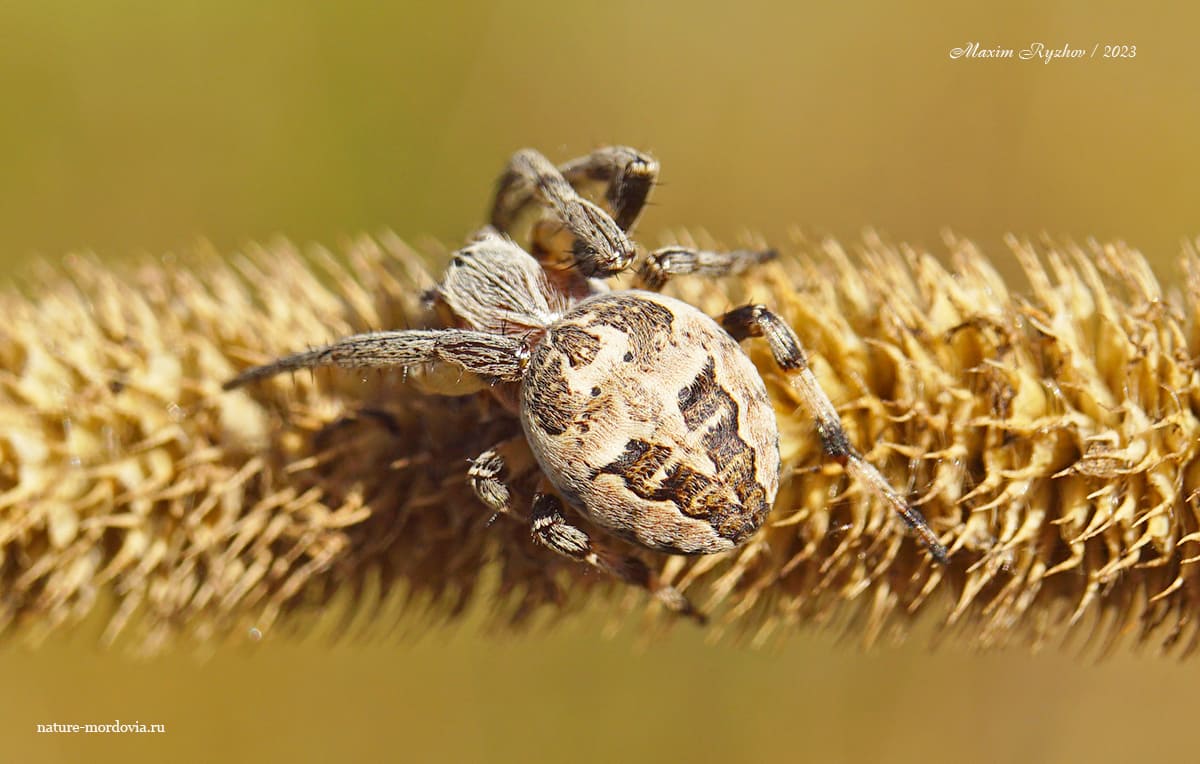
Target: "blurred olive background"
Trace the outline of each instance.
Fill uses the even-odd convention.
[[[5,0],[0,3],[0,271],[9,278],[33,258],[88,248],[110,258],[182,250],[202,237],[224,249],[281,232],[303,243],[381,229],[457,242],[481,223],[494,178],[513,149],[530,144],[560,160],[615,141],[649,149],[663,162],[663,183],[639,232],[650,243],[671,227],[700,226],[729,241],[749,229],[781,241],[792,228],[853,239],[868,225],[890,237],[936,247],[943,226],[976,238],[1003,260],[1003,232],[1126,238],[1172,275],[1180,240],[1200,232],[1191,185],[1200,177],[1200,72],[1193,43],[1200,11],[1163,5],[1152,11],[1091,2],[765,4],[608,2],[604,3],[374,3]],[[527,636],[484,635],[476,619],[452,629],[408,622],[404,635],[330,645],[272,635],[258,645],[136,662],[96,648],[94,628],[56,638],[37,650],[0,648],[0,729],[5,761],[944,761],[1196,760],[1192,730],[1198,664],[1123,653],[1100,662],[1077,648],[979,654],[923,637],[864,653],[832,634],[801,633],[766,651],[710,644],[693,628],[641,646],[633,628],[607,639],[597,612]],[[975,40],[987,47],[1137,45],[1134,60],[1029,61],[951,60],[949,51]],[[37,735],[36,723],[117,720],[165,723],[163,737]]]

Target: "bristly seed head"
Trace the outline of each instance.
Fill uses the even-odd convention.
[[[151,650],[176,635],[208,640],[269,628],[278,616],[346,592],[395,591],[459,614],[471,599],[487,595],[499,620],[514,622],[610,588],[604,577],[530,555],[527,528],[499,521],[489,529],[461,465],[505,436],[488,399],[398,395],[402,374],[325,372],[288,376],[230,395],[216,389],[234,370],[320,337],[429,321],[413,297],[432,282],[415,254],[391,237],[355,240],[345,254],[353,269],[321,275],[286,242],[253,249],[237,261],[191,258],[195,272],[150,261],[119,276],[82,257],[43,272],[29,297],[2,293],[0,416],[0,492],[3,496],[0,623],[44,630],[78,622],[112,594],[110,638],[128,628]],[[828,465],[808,419],[794,414],[797,400],[764,350],[747,344],[764,377],[780,426],[781,479],[771,521],[733,556],[695,559],[652,557],[651,568],[725,624],[754,636],[843,617],[850,633],[869,640],[924,613],[974,645],[1043,641],[1071,630],[1113,640],[1142,640],[1186,653],[1196,648],[1200,584],[1194,575],[1200,462],[1200,373],[1200,256],[1189,247],[1176,293],[1168,294],[1140,254],[1121,245],[1047,248],[1010,241],[1031,287],[1016,294],[971,242],[950,240],[952,266],[871,240],[854,259],[833,243],[721,287],[678,284],[692,305],[715,315],[749,294],[778,308],[812,350],[812,368],[838,408],[850,438],[899,485],[908,484],[920,510],[955,553],[949,569],[930,568],[883,507],[850,490],[841,469]],[[675,390],[674,406],[702,398]]]

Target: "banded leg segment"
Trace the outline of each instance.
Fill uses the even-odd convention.
[[[707,621],[706,616],[694,608],[684,595],[673,587],[661,583],[658,578],[642,560],[632,556],[615,553],[566,520],[561,501],[553,494],[537,493],[533,499],[532,530],[534,540],[560,554],[577,561],[586,563],[626,583],[646,590],[670,610],[692,618],[703,624]]]
[[[916,533],[934,558],[942,564],[949,563],[948,552],[918,510],[910,506],[875,467],[864,459],[850,443],[835,407],[819,384],[807,362],[806,354],[796,334],[787,323],[761,305],[749,305],[727,312],[720,320],[725,329],[737,340],[753,337],[765,337],[778,367],[789,373],[807,414],[814,420],[825,454],[843,465],[852,478],[861,482],[876,496],[900,515]]]
[[[536,462],[523,436],[518,436],[492,447],[474,459],[468,471],[468,478],[473,490],[482,503],[494,511],[489,524],[500,514],[513,514],[511,510],[513,494],[509,484],[533,471],[536,467]]]
[[[567,181],[575,188],[586,182],[606,183],[605,197],[617,225],[625,232],[630,231],[640,215],[657,180],[659,165],[654,158],[630,147],[613,146],[599,149],[589,155],[572,160],[559,166],[559,170]]]
[[[447,363],[494,381],[518,381],[530,354],[523,338],[476,331],[446,329],[377,332],[350,336],[325,347],[286,356],[267,364],[251,368],[224,383],[222,389],[231,390],[255,381],[285,372],[325,366],[334,366],[350,369],[407,367],[433,363]]]
[[[604,209],[579,195],[561,171],[540,153],[532,149],[524,149],[514,154],[498,183],[491,213],[491,225],[501,232],[507,232],[524,209],[535,200],[550,208],[573,238],[572,251],[576,267],[587,277],[606,277],[627,268],[635,256],[635,248],[621,227]],[[633,190],[616,193],[620,197],[624,216],[636,218],[635,208],[636,194]],[[567,166],[575,176],[586,175],[586,170],[569,162]],[[618,173],[610,170],[609,174],[615,178]]]
[[[606,549],[602,542],[594,540],[584,531],[568,523],[561,500],[552,494],[539,492],[534,495],[530,520],[533,539],[538,543],[578,562],[586,563],[623,582],[647,590],[670,610],[694,618],[702,623],[706,620],[677,589],[662,584],[642,560]],[[520,519],[511,509],[513,496],[509,483],[532,471],[537,465],[523,438],[503,442],[474,459],[468,472],[468,478],[477,497],[494,512],[488,524],[501,514]]]
[[[507,514],[511,506],[512,494],[507,482],[509,477],[505,462],[495,450],[487,450],[474,459],[468,471],[468,479],[476,495],[484,505],[494,512],[488,522],[489,526],[499,514]]]
[[[636,285],[640,288],[656,291],[660,290],[671,277],[682,275],[698,275],[708,277],[717,277],[740,273],[753,266],[775,259],[778,253],[772,249],[758,251],[752,250],[737,250],[726,252],[708,251],[679,246],[672,246],[659,249],[648,255],[638,268],[636,276]]]

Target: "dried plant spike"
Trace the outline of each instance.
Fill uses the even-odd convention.
[[[609,580],[535,546],[525,518],[490,520],[466,473],[469,460],[495,446],[519,495],[532,457],[510,443],[512,420],[484,396],[428,396],[422,389],[479,391],[488,381],[463,373],[324,370],[277,377],[226,394],[219,387],[239,370],[306,346],[378,329],[427,330],[440,324],[419,302],[434,280],[416,254],[391,236],[350,241],[336,256],[303,257],[287,242],[272,242],[220,260],[207,250],[110,269],[84,256],[38,269],[22,290],[0,294],[6,320],[0,332],[0,620],[11,636],[67,628],[110,601],[108,639],[122,635],[151,650],[179,639],[238,638],[343,594],[369,615],[383,598],[398,597],[453,617],[474,601],[485,602],[504,625],[604,598],[623,609],[658,608],[653,598],[620,596]],[[838,624],[857,640],[899,634],[921,614],[944,623],[941,635],[978,645],[1039,644],[1067,637],[1102,648],[1139,641],[1189,655],[1197,646],[1200,469],[1199,465],[1200,255],[1188,244],[1178,285],[1168,289],[1139,253],[1121,244],[1009,241],[1029,286],[1011,286],[972,242],[948,237],[946,260],[870,237],[859,245],[782,248],[778,258],[725,281],[671,280],[666,289],[714,316],[746,303],[770,304],[809,350],[808,365],[865,458],[920,512],[952,556],[949,566],[932,566],[866,486],[826,459],[798,393],[764,346],[746,343],[779,418],[781,475],[775,507],[762,532],[734,552],[696,558],[642,555],[652,577],[710,614],[712,631],[780,635],[803,625]]]

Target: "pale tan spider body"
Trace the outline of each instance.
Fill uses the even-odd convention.
[[[725,551],[743,543],[764,522],[778,490],[780,462],[775,414],[758,371],[731,336],[712,319],[687,303],[662,295],[630,290],[595,296],[581,302],[551,326],[532,352],[522,385],[521,421],[530,445],[546,476],[568,501],[600,526],[649,548],[672,553],[699,554]]]
[[[356,335],[244,371],[225,385],[228,390],[286,371],[329,365],[345,367],[451,367],[481,378],[517,415],[541,475],[531,475],[531,459],[508,461],[513,441],[503,441],[474,459],[467,476],[481,501],[498,514],[521,515],[512,507],[513,487],[538,477],[528,520],[537,543],[646,589],[675,611],[701,618],[679,591],[664,583],[640,558],[618,550],[570,521],[562,500],[606,530],[652,550],[688,554],[718,553],[741,545],[763,524],[779,489],[778,427],[762,379],[737,342],[754,337],[764,338],[781,373],[790,381],[828,456],[906,520],[935,559],[945,562],[948,554],[924,519],[850,443],[837,411],[810,369],[801,342],[788,323],[761,304],[736,307],[715,321],[686,303],[656,293],[671,276],[732,274],[774,257],[774,251],[711,252],[670,246],[640,257],[629,234],[657,178],[657,162],[629,147],[609,147],[557,167],[535,150],[517,151],[498,183],[489,226],[453,256],[442,281],[428,294],[446,326]],[[522,212],[533,206],[547,212],[534,223],[528,253],[506,235]],[[637,290],[609,291],[603,280],[636,264]],[[605,207],[580,195],[577,186],[605,183]]]

